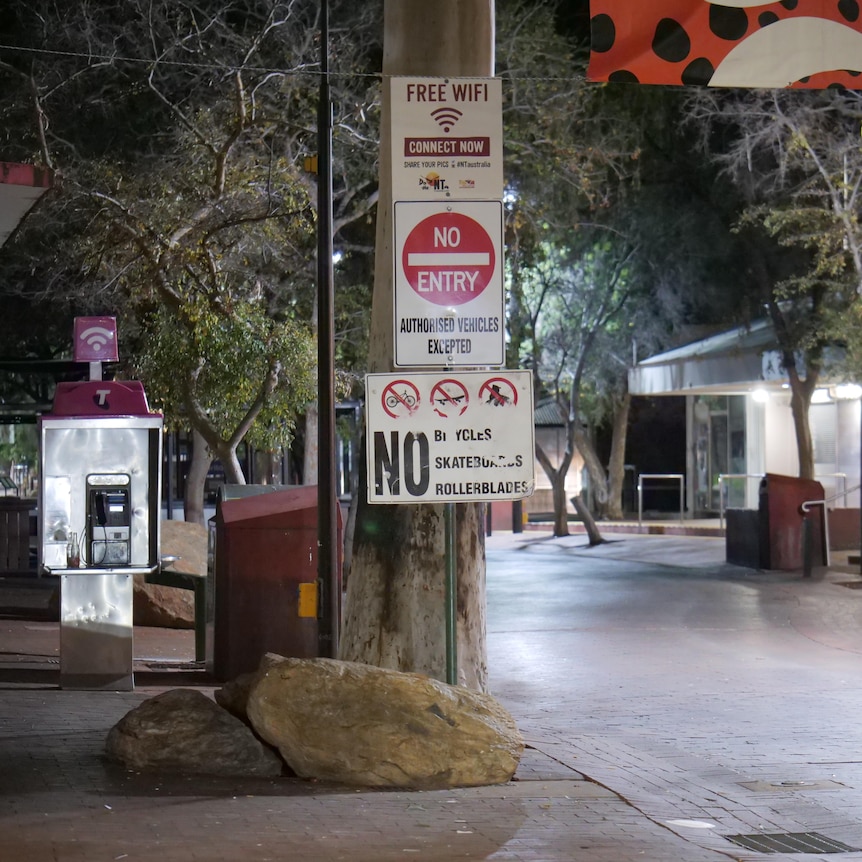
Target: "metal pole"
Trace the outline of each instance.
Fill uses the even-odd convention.
[[[329,80],[329,23],[328,0],[321,0],[320,78],[318,112],[318,246],[317,250],[318,326],[318,572],[321,604],[318,623],[318,653],[324,657],[337,658],[341,598],[340,591],[337,516],[335,486],[334,299],[332,252],[332,113]]]
[[[457,644],[457,627],[456,623],[457,607],[457,560],[455,536],[456,520],[456,514],[455,503],[444,503],[445,578],[446,656],[446,682],[451,685],[457,685],[458,681]]]
[[[166,468],[164,471],[165,479],[166,501],[166,517],[169,521],[173,519],[174,475],[175,464],[176,460],[175,451],[175,443],[174,432],[167,432],[166,448]]]
[[[512,533],[519,533],[523,532],[523,507],[521,499],[512,502]]]

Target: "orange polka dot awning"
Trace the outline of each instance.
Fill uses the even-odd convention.
[[[824,89],[834,87],[862,90],[862,17],[859,0],[787,0],[766,4],[743,0],[726,0],[727,6],[703,0],[591,0],[591,50],[588,77],[595,82],[607,82],[735,87]]]

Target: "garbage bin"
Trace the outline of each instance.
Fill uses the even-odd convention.
[[[231,498],[229,486],[217,504],[215,520],[214,577],[210,578],[212,593],[207,599],[208,615],[206,653],[207,669],[216,679],[224,681],[257,669],[263,656],[269,652],[291,657],[315,657],[319,655],[317,594],[318,574],[318,486],[301,486],[272,491],[266,486],[243,486],[242,492]],[[338,543],[340,550],[342,529],[340,517]],[[339,549],[339,579],[341,554]]]
[[[759,569],[765,568],[762,547],[761,512],[757,509],[727,508],[725,515],[726,561],[731,564],[748,568]]]
[[[804,563],[802,502],[824,500],[824,487],[817,481],[767,473],[761,481],[759,489],[759,505],[761,568],[773,570],[793,570],[803,568]],[[810,522],[811,559],[814,565],[826,565],[826,536],[824,506],[813,506],[807,516]]]

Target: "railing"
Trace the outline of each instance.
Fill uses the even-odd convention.
[[[811,546],[810,524],[807,516],[814,506],[823,506],[823,514],[824,540],[827,568],[831,562],[829,543],[828,512],[828,503],[832,502],[840,497],[845,497],[845,504],[847,494],[860,489],[862,484],[849,489],[846,488],[846,476],[843,491],[825,499],[804,501],[799,507],[803,517],[803,567],[805,576],[810,576],[812,567],[811,556]]]
[[[643,512],[643,479],[669,479],[678,480],[679,484],[679,499],[680,521],[683,522],[684,502],[684,486],[685,474],[638,474],[638,481],[637,485],[638,495],[638,526],[641,527]]]
[[[719,474],[718,479],[719,503],[719,528],[724,529],[724,515],[727,508],[726,504],[727,490],[724,484],[725,480],[734,479],[761,479],[767,474]],[[847,473],[832,473],[814,477],[817,481],[827,478],[834,478],[841,481],[841,491],[829,498],[829,502],[843,497],[843,506],[847,507],[847,495],[861,487],[847,489]]]
[[[843,506],[847,508],[847,494],[857,489],[856,488],[847,490],[847,473],[834,473],[830,474],[824,474],[821,476],[814,476],[815,480],[820,480],[826,478],[834,478],[840,480],[843,489],[839,492],[836,486],[836,494],[829,500],[832,501],[838,499],[839,497],[843,497]]]

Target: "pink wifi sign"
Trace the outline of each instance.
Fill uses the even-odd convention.
[[[99,362],[118,361],[118,351],[116,317],[75,317],[74,322],[74,360],[80,362]]]

